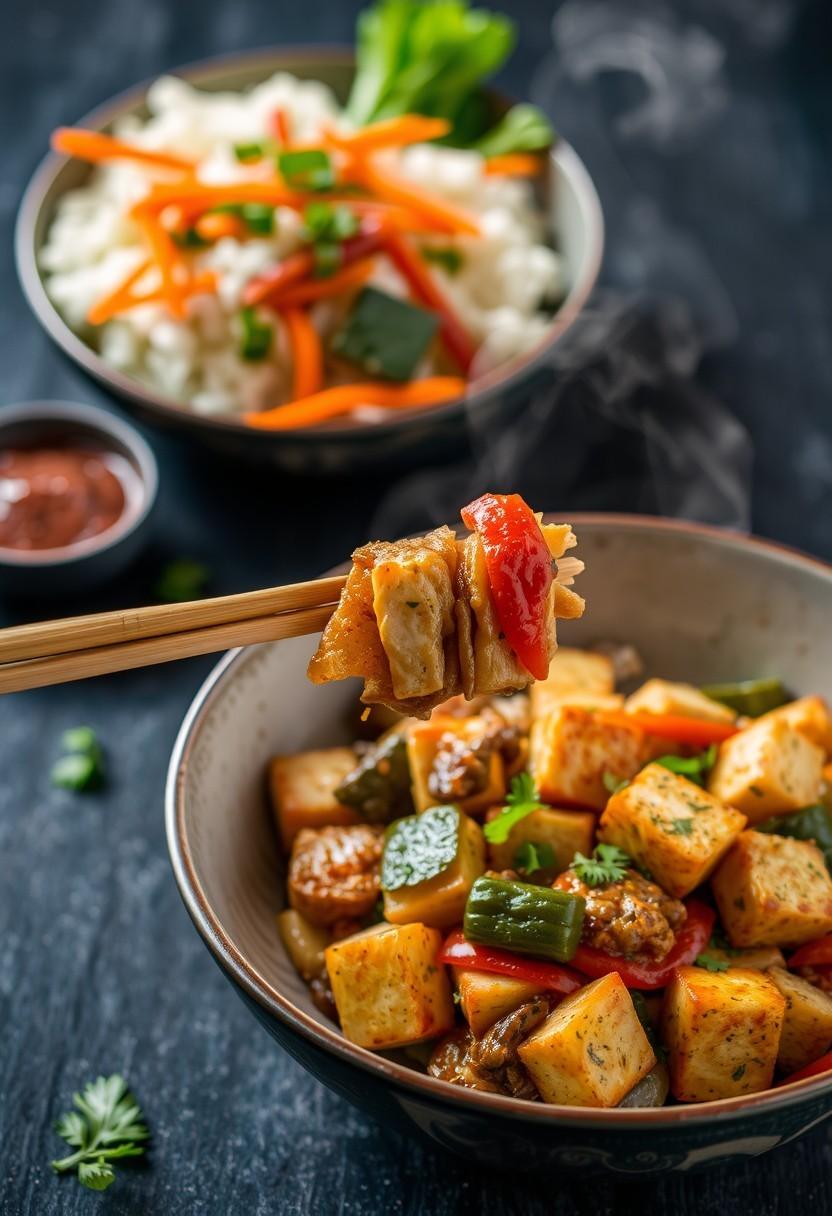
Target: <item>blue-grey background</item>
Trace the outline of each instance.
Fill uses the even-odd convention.
[[[0,1214],[277,1214],[624,1213],[640,1207],[676,1215],[824,1211],[832,1207],[832,1141],[826,1128],[755,1163],[660,1182],[484,1175],[374,1126],[311,1080],[259,1030],[208,957],[180,904],[168,866],[160,813],[165,765],[178,725],[210,659],[0,700]],[[505,0],[519,24],[519,46],[503,83],[547,106],[563,134],[576,144],[600,186],[610,234],[598,333],[607,363],[594,383],[593,446],[583,451],[581,505],[658,506],[738,523],[747,518],[746,427],[754,444],[752,519],[756,531],[831,556],[832,447],[830,334],[832,323],[830,12],[827,0],[682,0],[639,4],[616,0]],[[3,401],[49,397],[108,402],[49,346],[24,305],[11,264],[12,223],[22,186],[45,148],[51,127],[74,119],[126,85],[197,57],[266,43],[350,40],[355,0],[6,0],[0,55],[0,363]],[[136,569],[117,587],[81,604],[1,603],[0,623],[92,607],[149,601],[158,569],[170,556],[193,555],[209,564],[216,593],[309,576],[341,559],[370,529],[412,514],[421,494],[402,493],[385,469],[356,481],[299,484],[266,472],[242,473],[153,435],[164,481],[154,542]],[[48,1163],[61,1146],[50,1128],[75,1089],[96,1073],[124,1070],[143,1105],[155,1136],[149,1167],[126,1171],[103,1197],[52,1176]],[[62,729],[84,722],[96,727],[106,747],[110,778],[105,792],[82,798],[50,789],[48,774]],[[666,437],[666,457],[647,494],[636,450],[610,455],[610,403],[630,375],[642,387],[631,418],[650,418]],[[549,496],[538,474],[536,506],[575,505]],[[631,300],[645,298],[650,323],[632,319]],[[674,447],[678,417],[687,417],[684,453]]]

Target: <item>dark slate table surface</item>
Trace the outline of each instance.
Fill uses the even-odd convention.
[[[260,1031],[210,960],[180,905],[166,858],[161,808],[166,761],[179,723],[211,660],[205,659],[0,701],[0,1214],[71,1213],[350,1213],[621,1213],[650,1204],[655,1212],[709,1214],[828,1210],[832,1204],[832,1141],[826,1128],[758,1162],[690,1178],[621,1183],[597,1179],[488,1177],[383,1131],[311,1080]],[[521,38],[506,84],[550,106],[564,134],[578,145],[601,187],[611,238],[605,277],[625,292],[649,286],[687,300],[700,334],[698,386],[743,421],[755,443],[753,519],[755,530],[830,556],[832,263],[828,217],[832,104],[827,67],[832,43],[828,5],[780,0],[690,0],[674,4],[576,0],[557,5],[552,52],[552,4],[512,0]],[[3,401],[62,398],[108,402],[50,347],[26,309],[12,271],[11,232],[20,190],[56,124],[70,120],[130,82],[217,51],[270,43],[349,39],[357,3],[333,0],[305,6],[264,0],[10,0],[0,52],[2,163],[0,170],[0,362]],[[204,559],[213,570],[212,590],[222,592],[308,576],[342,558],[376,520],[392,479],[382,471],[357,481],[300,486],[285,478],[234,471],[154,434],[164,478],[156,537],[138,567],[119,586],[66,610],[146,601],[161,563],[184,553]],[[154,1131],[152,1163],[123,1175],[103,1197],[52,1176],[47,1163],[59,1148],[51,1122],[88,1077],[119,1069],[129,1075]],[[48,774],[62,729],[83,722],[97,728],[106,746],[111,781],[100,795],[79,798],[50,788]],[[57,604],[3,603],[2,623],[54,614]]]

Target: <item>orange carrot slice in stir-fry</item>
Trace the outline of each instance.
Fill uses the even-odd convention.
[[[124,309],[125,305],[129,307],[131,302],[134,298],[132,289],[146,273],[151,264],[150,259],[144,258],[126,277],[116,288],[102,298],[91,307],[87,315],[87,320],[89,324],[98,326],[103,324]]]
[[[333,387],[309,397],[260,413],[249,413],[244,416],[245,421],[254,428],[266,430],[289,430],[312,426],[350,412],[361,405],[375,405],[393,409],[424,408],[441,404],[462,397],[467,383],[459,377],[431,377],[400,385],[378,382],[368,382]]]
[[[344,170],[347,179],[364,187],[379,198],[412,211],[429,221],[442,231],[474,236],[480,235],[480,229],[476,218],[465,210],[433,194],[385,169],[380,169],[368,159],[358,159]]]
[[[331,127],[327,129],[325,138],[333,147],[346,151],[366,153],[388,148],[402,147],[409,144],[426,142],[443,137],[450,132],[452,124],[445,119],[413,114],[406,114],[368,125],[354,132],[348,133],[339,132]]]
[[[498,175],[528,177],[533,177],[540,174],[545,163],[544,158],[539,155],[523,153],[511,153],[487,158],[485,162],[485,175]]]
[[[476,351],[476,346],[471,336],[442,293],[421,256],[401,234],[394,232],[386,232],[383,247],[393,263],[407,281],[416,300],[440,316],[440,336],[444,346],[463,372],[469,373]]]
[[[103,133],[84,129],[63,127],[56,130],[51,137],[51,145],[54,150],[65,155],[94,163],[117,159],[128,159],[142,162],[150,166],[190,173],[194,168],[193,163],[176,155],[144,149]]]
[[[371,275],[373,268],[373,259],[367,258],[344,267],[328,277],[301,282],[276,295],[272,295],[264,302],[280,309],[289,306],[294,307],[311,304],[317,301],[339,295],[364,283]]]
[[[320,392],[323,384],[323,355],[320,337],[308,314],[304,309],[295,307],[281,308],[280,314],[288,334],[293,366],[293,399],[307,398]]]

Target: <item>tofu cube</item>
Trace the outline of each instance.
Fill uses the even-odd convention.
[[[532,812],[514,825],[504,843],[488,843],[487,847],[489,867],[497,871],[515,868],[515,856],[519,848],[528,841],[536,845],[549,844],[554,855],[554,868],[558,873],[568,868],[577,851],[588,856],[592,849],[597,816],[590,812],[546,808]],[[500,807],[488,813],[487,820],[496,817],[502,812]]]
[[[688,966],[678,968],[666,990],[661,1032],[668,1055],[671,1091],[676,1099],[683,1102],[701,1102],[758,1092],[770,1087],[776,1061],[786,1002],[771,978],[759,971],[734,968],[724,972],[711,972],[699,967]]]
[[[547,679],[535,682],[530,689],[532,719],[543,717],[570,697],[600,698],[603,702],[614,695],[614,672],[612,660],[608,656],[573,648],[559,647],[551,661]],[[623,698],[614,697],[619,706]],[[613,708],[608,703],[605,708]]]
[[[455,974],[461,1010],[474,1036],[478,1038],[499,1020],[539,994],[541,989],[535,984],[500,975],[466,970],[457,968]]]
[[[826,1053],[832,1045],[832,997],[802,978],[781,967],[773,967],[767,973],[785,999],[785,1013],[777,1060],[779,1067],[787,1074],[801,1069]]]
[[[827,702],[821,696],[811,695],[799,699],[773,710],[759,718],[758,722],[782,720],[818,746],[828,755],[832,750],[832,718]]]
[[[415,725],[409,730],[407,742],[408,760],[411,774],[413,801],[417,810],[422,811],[451,801],[468,814],[477,814],[504,800],[507,789],[505,767],[502,758],[496,750],[491,752],[488,758],[488,780],[485,788],[472,796],[452,800],[438,797],[431,793],[429,783],[442,736],[455,734],[462,742],[475,741],[487,732],[487,725],[480,716],[461,719],[437,716],[426,722]]]
[[[741,833],[713,875],[712,889],[724,927],[732,946],[796,946],[828,933],[832,928],[832,882],[821,853],[813,843],[748,830]]]
[[[820,790],[824,751],[782,718],[770,720],[761,719],[723,742],[708,782],[708,788],[714,796],[742,811],[752,824],[775,814],[782,814],[809,805],[817,799]]]
[[[414,549],[378,563],[372,568],[373,609],[378,625],[380,639],[389,663],[394,696],[399,700],[429,695],[443,689],[446,680],[444,640],[453,630],[454,595],[451,570],[443,554],[428,547]]]
[[[610,798],[600,820],[599,839],[618,846],[649,871],[660,885],[670,894],[682,898],[709,876],[746,825],[745,816],[731,807],[727,807],[694,783],[656,763],[650,763],[629,784]]]
[[[403,926],[379,925],[329,946],[325,953],[326,966],[343,1033],[352,1043],[374,1050],[391,1048],[425,1040],[447,1032],[454,1024],[453,1000],[446,968],[436,961],[443,938],[438,930],[419,924],[408,924]]]
[[[448,866],[435,876],[409,886],[399,887],[392,891],[384,891],[384,916],[387,921],[395,924],[420,923],[439,928],[446,928],[462,921],[468,895],[474,882],[485,870],[485,843],[480,826],[466,814],[460,813],[456,855]],[[425,823],[424,819],[420,816],[418,822]]]
[[[358,763],[356,753],[349,747],[334,747],[272,758],[269,776],[272,805],[284,848],[288,851],[299,831],[304,828],[314,829],[332,825],[347,825],[362,822],[356,810],[343,805],[336,799],[334,791]]]
[[[536,1029],[518,1049],[519,1057],[535,1083],[544,1102],[587,1107],[614,1107],[655,1065],[656,1059],[624,982],[616,972],[594,981],[562,1001],[541,1026]]]
[[[638,729],[598,722],[588,710],[573,706],[561,706],[533,723],[530,741],[530,767],[541,799],[554,805],[576,805],[601,811],[610,796],[604,784],[604,774],[609,773],[619,779],[632,778],[647,758],[644,733]]]
[[[693,685],[652,678],[647,681],[628,698],[625,707],[628,712],[684,716],[712,722],[733,722],[736,717],[735,711],[707,696]]]

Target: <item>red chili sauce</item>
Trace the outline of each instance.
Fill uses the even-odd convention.
[[[55,446],[37,448],[0,449],[0,547],[22,551],[64,548],[100,534],[118,522],[128,508],[128,488],[121,473],[130,467],[122,457],[97,446]]]

